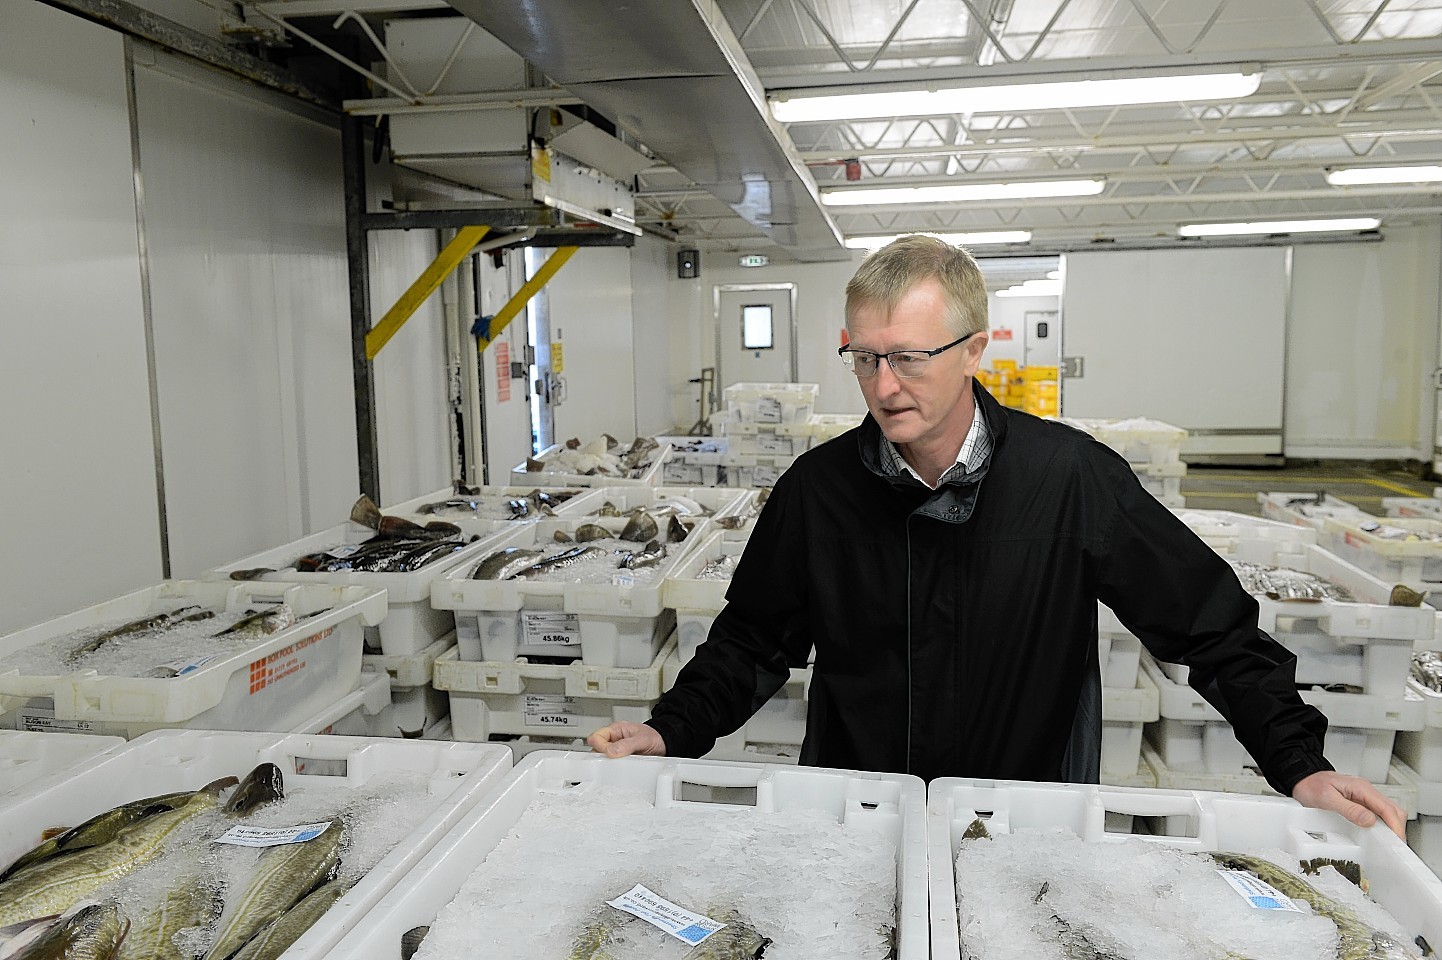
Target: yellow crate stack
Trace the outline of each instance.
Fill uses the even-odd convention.
[[[1022,368],[1023,392],[1023,399],[1021,407],[1025,412],[1038,416],[1056,416],[1059,412],[1059,371],[1056,365],[1035,365]]]
[[[980,370],[977,374],[978,381],[1002,404],[1009,407],[1021,409],[1024,397],[1022,374],[1016,360],[998,359],[992,361],[991,370]]]

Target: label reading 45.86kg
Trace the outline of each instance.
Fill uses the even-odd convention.
[[[523,697],[524,724],[528,727],[566,728],[579,725],[580,717],[575,698],[562,695],[548,694],[528,694]]]
[[[542,646],[549,647],[572,646],[579,648],[582,642],[579,615],[556,612],[528,612],[522,614],[523,644],[530,646]]]

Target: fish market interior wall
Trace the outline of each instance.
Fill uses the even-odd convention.
[[[559,270],[548,285],[552,341],[563,343],[565,400],[554,407],[555,433],[558,442],[573,437],[586,441],[606,431],[625,441],[635,436],[636,420],[635,380],[639,366],[633,352],[633,332],[636,325],[631,272],[632,251],[626,248],[583,247]]]
[[[531,455],[530,377],[510,378],[502,390],[501,371],[498,361],[501,345],[510,360],[523,361],[528,340],[526,314],[521,314],[482,354],[479,369],[484,372],[485,462],[480,469],[487,471],[489,484],[507,485],[510,470]],[[521,248],[504,251],[502,266],[496,267],[489,256],[479,257],[478,281],[480,315],[494,315],[525,282],[525,255]],[[475,342],[467,332],[460,340],[460,362],[474,364]]]
[[[993,292],[988,294],[989,306],[989,321],[993,336],[985,351],[983,362],[987,366],[999,359],[1011,359],[1021,366],[1027,363],[1027,346],[1032,326],[1027,314],[1036,311],[1048,311],[1059,312],[1060,300],[1057,296],[1035,297],[999,297]],[[1033,363],[1054,365],[1058,362],[1055,346],[1060,341],[1060,323],[1052,322],[1049,326],[1047,339],[1052,347],[1049,351],[1046,342],[1038,343],[1032,359]],[[1012,336],[1010,340],[997,339],[998,330],[1008,330]]]
[[[633,300],[632,352],[635,359],[635,430],[637,435],[652,435],[664,433],[678,423],[671,408],[671,386],[668,376],[671,354],[671,326],[669,311],[670,278],[674,275],[674,256],[672,246],[654,238],[644,237],[638,239],[631,256],[631,277]]]
[[[153,583],[162,573],[141,283],[139,271],[123,44],[120,36],[41,3],[7,4],[0,36],[0,130],[9,197],[0,238],[0,288],[5,294],[4,345],[0,353],[0,499],[7,507],[6,533],[0,551],[0,632],[14,629]]]

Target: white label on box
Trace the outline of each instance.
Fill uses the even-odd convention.
[[[529,727],[570,727],[579,725],[579,713],[576,706],[576,698],[557,694],[525,694],[523,700],[524,724]]]
[[[693,465],[676,462],[669,462],[663,469],[663,478],[668,481],[681,484],[700,484],[702,480],[702,469],[700,465]]]
[[[527,645],[542,646],[581,646],[581,632],[579,615],[556,612],[527,612],[522,614],[523,628],[523,643]]]
[[[208,655],[195,658],[175,660],[159,665],[156,669],[167,669],[173,671],[173,676],[177,677],[188,675],[211,661],[219,659],[221,655]]]
[[[763,396],[757,399],[756,422],[778,424],[782,422],[782,404],[780,398]]]
[[[307,841],[322,835],[330,826],[330,822],[320,822],[287,827],[268,828],[244,826],[233,827],[213,842],[224,844],[251,847],[270,847]]]
[[[89,733],[96,732],[97,728],[95,722],[80,720],[59,720],[55,718],[53,710],[48,710],[37,708],[19,710],[17,729],[30,732],[58,732]]]
[[[625,894],[607,903],[616,908],[633,915],[691,946],[702,943],[725,924],[687,910],[659,896],[638,884]]]
[[[1244,871],[1236,870],[1218,870],[1219,873],[1235,891],[1257,909],[1304,913],[1305,911],[1290,899],[1268,884]]]
[[[792,437],[766,433],[759,433],[756,438],[758,451],[769,453],[778,453],[788,455],[792,453]]]
[[[361,546],[360,544],[349,544],[339,546],[326,552],[326,555],[339,559],[344,559],[348,558],[357,552]]]
[[[763,465],[759,465],[753,469],[753,480],[752,482],[754,486],[774,486],[782,471],[776,467]]]

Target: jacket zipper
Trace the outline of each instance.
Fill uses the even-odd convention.
[[[905,522],[906,530],[907,564],[906,587],[906,639],[907,717],[905,773],[911,773],[913,713],[912,708],[913,687],[912,678],[912,549],[910,533],[910,523],[913,515],[908,515]]]

